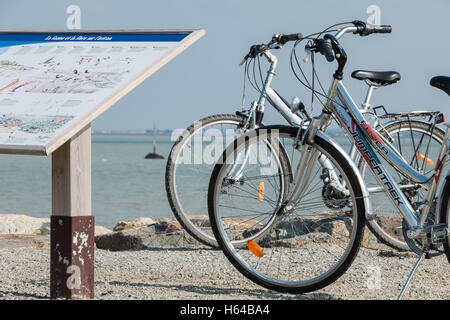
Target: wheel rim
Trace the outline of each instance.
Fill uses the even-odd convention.
[[[181,219],[180,223],[187,229],[203,242],[211,245],[216,243],[216,241],[207,222],[202,222],[202,220],[208,220],[206,201],[206,197],[203,202],[200,199],[199,203],[204,203],[204,206],[198,210],[192,209],[192,205],[183,205],[183,202],[186,202],[186,198],[182,199],[183,197],[187,197],[182,189],[190,186],[192,181],[185,181],[183,187],[180,182],[177,182],[177,177],[180,177],[180,156],[186,146],[193,137],[201,131],[217,125],[228,125],[237,129],[241,122],[237,119],[230,119],[228,120],[222,120],[215,122],[208,123],[195,129],[189,136],[189,139],[184,139],[177,152],[177,156],[173,165],[173,175],[171,183],[172,195],[171,195],[176,211],[175,215],[177,219]],[[199,198],[207,194],[207,180],[209,180],[213,165],[210,165],[210,168],[204,169],[205,183],[202,190],[199,190],[196,195]],[[195,219],[196,217],[202,227],[197,225],[190,219]],[[188,176],[189,179],[196,179],[196,177]]]
[[[266,238],[273,235],[268,235],[264,238],[260,239],[261,248],[267,252],[265,256],[261,258],[256,257],[250,250],[238,246],[230,240],[230,236],[226,229],[224,224],[216,222],[217,231],[227,255],[242,273],[252,276],[252,279],[263,285],[287,288],[295,288],[312,286],[320,282],[324,282],[341,267],[346,262],[354,243],[357,232],[358,220],[358,207],[353,190],[349,190],[352,204],[352,211],[351,216],[343,217],[344,222],[341,226],[347,227],[345,219],[352,219],[351,228],[348,232],[346,245],[334,244],[325,243],[321,248],[331,247],[327,251],[329,255],[333,255],[332,250],[339,252],[337,258],[332,260],[329,267],[325,266],[323,269],[328,269],[324,272],[321,272],[308,279],[296,280],[289,278],[298,272],[303,276],[311,276],[311,270],[306,271],[305,266],[305,262],[311,254],[312,246],[306,241],[295,248],[295,243],[291,245],[289,252],[289,257],[286,259],[287,254],[278,249],[289,244],[280,242],[278,243],[279,247],[275,246],[271,248]],[[218,198],[220,198],[221,188],[221,177],[223,177],[228,165],[224,165],[218,174],[218,178],[214,187],[215,193],[214,207],[215,221],[222,221],[223,215],[218,207]],[[311,210],[311,202],[306,202],[306,198],[304,198],[304,210]],[[339,166],[335,160],[330,159],[335,168],[342,173],[343,169]],[[291,219],[292,230],[297,227],[292,225],[302,220],[305,216],[297,220]],[[329,154],[322,148],[317,146],[319,151],[329,158],[331,158]],[[343,178],[347,186],[352,185],[344,173]],[[318,231],[320,226],[319,222],[315,222],[312,218],[313,223],[310,226],[316,223]],[[271,261],[278,261],[271,265],[277,269],[270,270]],[[320,263],[320,261],[309,262],[310,266]],[[315,191],[321,197],[321,187]],[[292,271],[293,265],[300,268]],[[289,220],[278,220],[279,224]],[[282,268],[282,265],[287,266],[289,263],[289,268]],[[266,259],[266,261],[261,263],[262,259]],[[277,227],[272,226],[272,231]],[[279,258],[274,257],[277,253]],[[314,192],[314,188],[309,190]],[[337,220],[329,220],[334,222]],[[300,235],[299,239],[304,235]],[[274,265],[278,262],[278,266]],[[296,218],[302,215],[299,214]],[[276,242],[274,239],[272,243]]]

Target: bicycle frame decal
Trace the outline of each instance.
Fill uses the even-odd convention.
[[[383,151],[387,156],[389,152],[388,150],[384,145],[386,144],[385,143],[380,137],[376,131],[367,123],[365,121],[360,124],[361,127],[367,134],[375,143],[381,151]],[[352,125],[354,125],[354,121],[352,121]]]
[[[353,131],[351,133],[355,141],[356,146],[368,164],[377,175],[387,188],[393,199],[399,205],[403,204],[401,198],[397,192],[394,188],[394,183],[390,181],[390,177],[385,173],[383,171],[381,162],[374,152],[368,145],[366,138],[357,125],[355,131],[355,123],[352,119],[352,125]]]
[[[383,166],[379,158],[369,144],[366,137],[363,133],[361,127],[357,125],[355,121],[345,112],[343,112],[342,108],[338,108],[334,102],[332,105],[334,109],[346,125],[346,127],[353,138],[355,145],[369,166],[379,179],[386,187],[394,201],[399,205],[404,204],[398,190],[394,188],[395,183],[391,181],[389,174],[383,170]],[[375,131],[369,125],[364,122],[367,129],[365,130],[372,130],[371,138],[376,139],[377,143],[384,144]],[[388,152],[385,147],[383,151]],[[336,100],[341,101],[337,97]],[[348,125],[349,121],[351,125]]]
[[[396,163],[395,167],[408,165],[405,161],[396,154],[391,148],[365,120],[360,112],[340,81],[331,87],[336,89],[330,91],[330,96],[334,102],[329,104],[338,121],[356,146],[381,185],[383,185],[393,202],[398,208],[405,218],[409,225],[413,227],[418,225],[419,221],[419,216],[407,200],[399,187],[393,180],[378,156],[375,151],[374,147],[379,150],[381,155],[390,163],[392,162]],[[402,172],[408,172],[407,176],[411,176],[412,180],[417,180],[423,182],[429,179],[408,166]]]
[[[435,182],[437,183],[439,181],[441,173],[442,173],[443,162],[439,158],[437,165],[436,164],[435,175]]]

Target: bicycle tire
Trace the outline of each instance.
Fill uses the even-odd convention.
[[[243,122],[244,118],[240,116],[231,114],[218,114],[205,117],[192,124],[186,129],[185,134],[181,135],[173,145],[166,164],[165,183],[167,196],[170,206],[175,217],[185,231],[196,240],[204,244],[215,248],[217,245],[214,238],[207,235],[189,219],[188,214],[184,211],[177,193],[175,177],[177,159],[181,153],[184,143],[197,131],[209,125],[212,125],[216,123],[230,123],[238,126]],[[196,125],[200,122],[200,126]]]
[[[445,223],[450,230],[450,175],[446,176],[446,181],[443,189],[441,194],[440,213],[440,218],[439,222],[441,223]],[[450,234],[448,237],[447,235],[447,240],[443,245],[444,251],[447,257],[447,259],[450,265]]]
[[[184,134],[180,136],[174,144],[168,157],[166,168],[165,179],[166,193],[172,211],[176,219],[187,233],[202,244],[215,248],[219,247],[212,233],[210,234],[203,228],[193,223],[189,217],[189,215],[183,208],[182,201],[178,195],[175,178],[176,176],[176,163],[184,145],[196,132],[209,126],[221,123],[229,123],[237,126],[242,126],[247,118],[238,115],[228,114],[218,114],[203,118],[192,124],[186,129]],[[289,172],[291,172],[290,168],[290,164],[285,155],[283,160],[283,162]],[[205,207],[207,201],[205,199]]]
[[[212,228],[219,245],[222,250],[229,261],[239,272],[252,281],[268,289],[288,293],[302,293],[314,291],[322,288],[332,283],[345,273],[355,259],[360,248],[365,225],[365,204],[364,206],[362,187],[359,182],[356,168],[352,167],[347,157],[343,155],[343,151],[336,148],[330,143],[316,135],[313,147],[320,149],[334,159],[346,177],[346,181],[350,184],[353,191],[356,208],[355,213],[352,213],[356,219],[348,244],[341,260],[329,270],[319,277],[313,279],[304,283],[298,282],[287,282],[262,275],[257,271],[240,256],[237,249],[226,233],[217,212],[217,202],[216,195],[222,192],[218,188],[222,178],[222,174],[226,169],[226,153],[232,154],[235,149],[239,151],[239,146],[235,141],[234,145],[230,145],[227,149],[234,148],[234,150],[227,150],[223,153],[224,160],[216,165],[212,174],[208,191],[208,210]],[[272,126],[260,128],[256,130],[258,136],[260,129],[273,129],[278,130],[279,134],[289,136],[293,138],[298,134],[298,128],[286,126]]]

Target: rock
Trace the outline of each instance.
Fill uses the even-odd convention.
[[[174,224],[169,221],[167,221],[163,220],[158,223],[155,223],[154,227],[155,227],[156,232],[161,233],[168,233],[181,230],[181,228],[175,224]]]
[[[241,231],[256,230],[264,226],[258,221],[245,218],[226,218],[222,220],[225,226],[225,228],[230,229],[237,230]]]
[[[95,238],[96,249],[104,249],[112,251],[137,250],[145,248],[141,237],[133,234],[128,229],[123,231],[119,231],[97,236]]]
[[[393,229],[402,225],[402,218],[398,217],[382,216],[378,216],[374,219],[376,219],[378,225],[385,230],[391,230],[390,235],[399,240],[403,241],[403,236],[396,236],[393,231]],[[363,239],[362,244],[363,247],[373,249],[389,249],[390,247],[380,242],[372,232],[367,228],[366,228]]]
[[[22,234],[27,235],[31,234],[38,235],[50,235],[50,218],[40,218],[32,217],[24,215],[8,214],[4,214],[0,216],[0,234]],[[107,233],[112,232],[112,231],[104,227],[99,226],[95,226],[95,235],[99,235]]]
[[[301,217],[282,221],[274,228],[258,243],[263,247],[299,247],[307,243],[315,242],[318,243],[331,242],[335,243],[348,241],[349,231],[351,229],[350,220],[344,217],[327,217],[319,219],[318,218],[310,219]],[[362,246],[368,248],[377,249],[386,248],[366,227],[362,242]],[[230,234],[233,239],[237,240],[249,237],[257,232],[260,226],[250,230],[243,228],[240,230],[232,230]]]
[[[95,237],[95,242],[98,249],[103,249],[113,251],[138,250],[156,248],[196,248],[202,246],[197,241],[186,235],[185,231],[181,229],[176,225],[166,220],[162,220],[162,221],[148,225],[126,229],[98,236]]]
[[[402,235],[398,236],[394,234],[393,230],[395,229],[393,228],[401,227],[402,225],[402,218],[400,217],[379,216],[378,216],[374,219],[376,219],[378,225],[384,230],[390,230],[389,234],[395,238],[399,240],[404,241],[403,237]]]
[[[120,221],[113,229],[113,231],[119,231],[147,225],[155,224],[154,220],[148,217],[140,217],[132,220],[122,221]]]
[[[36,234],[45,235],[50,233],[50,218],[40,218],[32,217],[24,215],[8,214],[0,215],[0,234]]]
[[[50,238],[49,236],[33,234],[2,234],[0,237],[0,250],[3,249],[28,248],[39,249],[50,249]]]
[[[209,216],[207,215],[202,215],[198,214],[200,215],[190,215],[189,218],[194,225],[198,227],[210,227]]]
[[[102,235],[113,232],[113,231],[104,227],[100,226],[95,226],[95,232],[94,230],[95,236],[100,235]]]

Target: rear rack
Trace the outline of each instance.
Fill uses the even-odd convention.
[[[373,109],[375,116],[381,119],[389,119],[408,118],[423,117],[428,117],[428,121],[430,121],[434,118],[435,124],[438,124],[444,122],[445,120],[444,114],[439,111],[414,111],[406,112],[390,113],[383,107],[385,106],[379,105],[381,106],[373,107]],[[382,109],[382,111],[386,114],[381,115],[377,114],[377,109]]]

